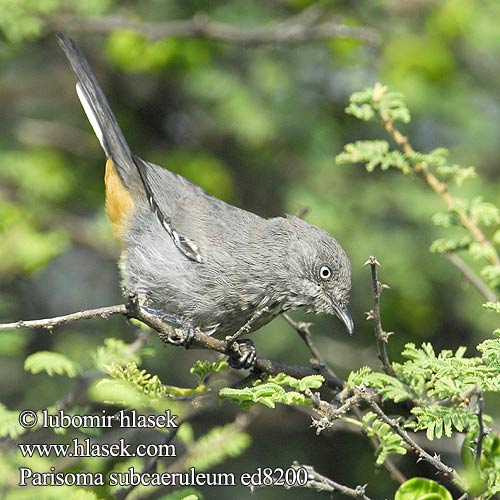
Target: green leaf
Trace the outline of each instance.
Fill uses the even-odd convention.
[[[399,454],[403,455],[407,453],[403,440],[388,424],[377,419],[376,413],[368,412],[363,418],[364,427],[368,437],[373,437],[377,439],[379,443],[379,445],[375,453],[377,465],[382,465],[390,454]]]
[[[446,253],[469,248],[473,239],[469,236],[465,236],[460,239],[451,239],[441,238],[434,241],[431,245],[429,250],[433,253]]]
[[[415,477],[410,479],[401,485],[396,492],[394,499],[397,500],[453,500],[451,493],[444,487],[438,483],[436,481],[424,478]]]
[[[355,163],[364,163],[368,172],[373,172],[378,165],[382,170],[386,170],[391,167],[400,169],[404,173],[409,173],[411,170],[408,160],[404,154],[395,150],[389,150],[389,145],[387,141],[379,140],[371,141],[357,141],[354,143],[350,143],[344,146],[344,151],[335,157],[338,164]]]
[[[500,210],[497,206],[492,203],[483,201],[482,197],[477,197],[472,199],[469,205],[469,213],[471,218],[478,224],[486,226],[490,226],[495,225],[500,223]]]
[[[444,181],[453,181],[459,187],[461,187],[465,181],[476,178],[477,174],[475,168],[471,166],[467,167],[462,167],[458,165],[442,165],[437,168],[436,172],[439,178]]]
[[[500,313],[500,301],[496,301],[498,302],[488,302],[484,304],[483,305],[484,308],[490,311],[497,312],[495,313]]]
[[[194,374],[198,379],[199,385],[204,384],[208,376],[212,374],[217,373],[228,370],[229,368],[227,361],[223,360],[216,361],[214,362],[197,360],[194,366],[190,369],[190,373]]]
[[[417,417],[417,423],[414,430],[426,430],[427,439],[432,440],[435,438],[440,439],[444,434],[448,437],[452,436],[453,427],[460,432],[471,425],[474,425],[477,420],[474,410],[470,408],[435,406],[422,407],[413,407],[411,413]]]
[[[367,367],[362,367],[362,368],[349,374],[347,385],[348,388],[353,389],[355,386],[362,385],[375,388],[382,397],[384,401],[389,399],[396,402],[400,402],[412,398],[407,388],[400,380],[387,374],[373,371]]]
[[[492,288],[500,287],[500,265],[488,265],[484,266],[480,273],[488,282]]]
[[[138,354],[131,353],[129,345],[121,340],[109,337],[104,340],[104,346],[99,346],[94,356],[94,361],[96,368],[103,370],[114,363],[121,365],[125,364],[129,362],[139,363],[140,359]]]
[[[0,438],[11,437],[9,438],[14,439],[23,434],[25,430],[19,423],[19,411],[13,411],[9,410],[0,402]]]
[[[401,121],[407,123],[411,120],[410,113],[404,102],[403,94],[396,92],[390,92],[386,86],[376,83],[373,87],[364,89],[351,95],[349,106],[344,111],[364,121],[373,120],[378,113],[384,120]]]
[[[248,434],[241,431],[232,423],[222,427],[215,427],[195,442],[190,444],[185,463],[186,470],[193,466],[197,470],[206,470],[211,468],[229,458],[240,456],[251,444],[251,438]]]
[[[433,224],[440,227],[447,228],[460,225],[460,221],[456,214],[451,212],[447,212],[445,213],[437,213],[432,216],[432,220]],[[438,252],[441,253],[443,252]]]
[[[24,369],[34,374],[45,372],[52,377],[54,374],[61,375],[65,375],[71,378],[76,377],[79,372],[79,368],[77,364],[62,354],[48,351],[39,351],[27,357],[24,364]]]
[[[322,385],[324,381],[324,377],[320,375],[312,375],[306,376],[300,379],[295,378],[289,375],[282,373],[267,378],[267,382],[273,382],[283,386],[283,385],[291,387],[296,389],[301,392],[303,392],[307,389],[319,389]]]
[[[167,388],[161,381],[157,375],[152,376],[144,369],[139,369],[135,363],[131,362],[124,367],[123,367],[115,363],[105,367],[106,372],[111,376],[116,379],[124,380],[135,386],[137,390],[152,398],[161,398],[165,396],[167,392]]]

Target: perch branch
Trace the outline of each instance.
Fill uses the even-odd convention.
[[[51,318],[36,320],[21,320],[16,322],[0,324],[0,330],[8,330],[26,328],[41,328],[51,330],[55,327],[85,319],[107,319],[111,316],[116,314],[127,315],[127,307],[124,305],[116,305],[105,307],[81,311],[61,316]]]
[[[0,324],[0,330],[10,330],[24,328],[43,328],[50,331],[58,326],[84,319],[107,319],[111,316],[119,314],[131,318],[137,319],[156,331],[161,336],[172,336],[172,326],[157,317],[142,310],[135,310],[123,304],[118,305],[82,311],[62,316],[37,320],[22,320],[11,323]],[[300,378],[310,375],[321,374],[325,379],[326,384],[330,387],[336,389],[342,389],[344,383],[334,376],[332,377],[328,370],[323,367],[311,368],[286,364],[258,356],[255,365],[256,370],[272,375],[283,372],[293,377]],[[212,350],[227,355],[227,344],[224,340],[220,340],[196,330],[191,346]]]

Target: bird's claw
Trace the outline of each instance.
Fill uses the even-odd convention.
[[[235,369],[248,369],[253,368],[256,362],[257,358],[257,354],[254,342],[248,339],[243,339],[237,341],[235,349],[233,342],[233,346],[229,347],[230,353],[228,358],[228,362],[231,367]]]
[[[145,313],[159,319],[163,322],[173,323],[180,326],[180,328],[171,328],[171,333],[163,333],[159,335],[161,340],[165,343],[178,346],[183,346],[188,348],[190,344],[195,338],[195,328],[192,321],[183,316],[177,315],[154,309],[150,307],[142,305],[141,310]]]

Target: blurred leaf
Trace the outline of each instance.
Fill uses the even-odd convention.
[[[197,40],[168,38],[155,41],[148,40],[144,35],[131,30],[117,30],[110,34],[106,48],[107,54],[111,61],[119,67],[129,72],[136,73],[144,73],[161,70],[175,65],[186,66],[194,66],[207,62],[209,58],[209,53],[205,44]]]
[[[211,194],[228,202],[234,199],[235,190],[234,181],[229,168],[218,158],[201,152],[193,153],[183,150],[175,150],[169,151],[167,161],[163,162],[167,166],[169,170],[176,172],[192,181],[204,189]]]
[[[201,67],[191,73],[186,85],[191,94],[196,97],[211,103],[216,117],[218,126],[226,133],[234,134],[244,143],[248,143],[254,147],[262,146],[275,138],[276,132],[272,117],[263,103],[255,93],[233,74],[210,67],[205,68]]]
[[[23,434],[25,430],[19,423],[19,411],[13,411],[9,410],[0,402],[0,438],[11,437],[9,438],[14,439]]]
[[[416,477],[408,480],[400,486],[396,492],[394,499],[397,500],[453,500],[451,493],[444,487],[440,485],[436,481],[424,478]]]
[[[192,467],[201,471],[207,470],[219,464],[228,458],[240,456],[251,444],[251,437],[246,433],[241,431],[233,424],[229,424],[221,427],[214,427],[207,433],[190,446],[186,460],[185,465],[186,470]]]
[[[44,351],[39,351],[27,357],[24,364],[24,369],[34,374],[45,372],[52,377],[54,374],[61,375],[65,375],[71,378],[76,377],[80,370],[75,362],[71,360],[62,354],[54,352]]]

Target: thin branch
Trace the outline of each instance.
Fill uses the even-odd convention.
[[[482,456],[483,443],[484,438],[489,434],[485,431],[484,424],[483,416],[484,408],[484,400],[482,391],[478,389],[477,396],[477,408],[478,430],[478,436],[475,445],[475,460],[478,464]]]
[[[281,315],[290,326],[295,329],[306,345],[313,357],[313,362],[316,364],[320,364],[322,360],[321,356],[318,350],[312,341],[311,336],[309,329],[311,327],[311,323],[307,322],[300,322],[293,320],[286,312]]]
[[[345,25],[333,18],[320,23],[312,14],[308,20],[306,15],[293,17],[272,26],[249,28],[210,20],[205,13],[197,13],[190,19],[153,23],[137,21],[119,16],[88,16],[84,17],[63,14],[44,18],[47,28],[58,30],[107,33],[120,29],[132,30],[143,35],[153,41],[171,37],[184,38],[199,38],[236,44],[251,45],[259,45],[276,43],[297,44],[309,41],[327,40],[333,38],[361,40],[371,45],[378,45],[380,41],[380,36],[374,29],[366,27],[356,27]]]
[[[382,287],[383,287],[378,278],[377,268],[380,264],[375,256],[371,256],[365,263],[363,266],[370,265],[371,270],[373,297],[373,309],[368,314],[367,318],[373,320],[375,335],[379,353],[378,357],[382,364],[385,372],[390,375],[395,376],[395,373],[389,359],[387,351],[387,345],[389,333],[384,331],[381,324],[380,307],[380,302]]]
[[[400,484],[403,484],[408,478],[402,473],[394,462],[391,457],[387,457],[382,465],[393,479]],[[379,444],[378,440],[374,437],[367,436],[372,447],[375,452],[379,449]],[[360,422],[362,421],[363,417],[361,410],[356,405],[352,409],[353,413]]]
[[[412,170],[425,181],[427,185],[433,189],[444,201],[448,209],[454,213],[459,219],[462,225],[477,243],[482,247],[487,250],[486,255],[487,260],[493,265],[500,266],[500,258],[496,250],[490,241],[486,237],[480,228],[473,219],[466,214],[455,210],[456,203],[455,199],[451,194],[446,183],[441,181],[432,173],[428,171],[424,162],[418,162]],[[408,157],[414,157],[416,152],[409,141],[408,137],[404,136],[395,126],[393,121],[383,114],[379,114],[383,126],[389,134]]]
[[[199,455],[206,453],[205,445],[198,442],[193,442],[186,450],[183,455],[179,457],[166,468],[164,472],[173,473],[187,470],[187,464]],[[232,423],[226,425],[226,430],[229,426],[233,432],[241,432],[248,428],[255,419],[260,411],[254,406],[250,411],[238,413]],[[148,494],[141,496],[141,500],[157,500],[165,497],[165,493],[171,490],[171,486],[161,486],[156,488]],[[207,410],[206,408],[199,408],[191,413],[182,420],[182,424],[196,416]],[[120,497],[121,500],[127,497]],[[134,490],[131,486],[129,489]]]
[[[178,422],[177,426],[169,430],[169,431],[165,436],[161,443],[162,444],[166,445],[171,443],[175,437],[182,424],[189,420],[190,416],[187,417]],[[157,463],[160,457],[157,455],[149,457],[140,474],[142,476],[147,473],[150,473],[154,471],[157,465]],[[140,483],[139,482],[136,484],[131,484],[128,488],[124,487],[119,490],[115,493],[115,500],[125,500],[133,491]],[[197,412],[193,412],[194,415]]]
[[[107,319],[111,316],[116,314],[127,315],[127,306],[122,304],[121,305],[117,305],[81,311],[61,316],[51,318],[36,320],[20,320],[16,322],[0,324],[0,330],[9,330],[25,328],[41,328],[51,330],[55,327],[85,319]]]
[[[336,381],[339,388],[345,387],[345,381],[338,377],[331,368],[327,366],[324,360],[323,360],[319,351],[312,340],[309,329],[312,323],[304,322],[296,322],[287,314],[283,312],[282,317],[295,329],[306,345],[313,357],[312,362],[315,367],[323,372],[328,373],[330,378]]]
[[[319,491],[324,491],[332,493],[337,492],[355,499],[364,500],[370,500],[370,497],[366,496],[365,492],[366,488],[366,485],[358,486],[354,489],[338,483],[317,472],[312,466],[306,465],[302,465],[296,462],[295,461],[292,467],[297,470],[301,469],[301,468],[306,470],[308,474],[308,480],[305,486],[301,487],[310,488]]]
[[[120,304],[118,305],[82,311],[62,316],[37,320],[22,320],[12,323],[0,324],[0,331],[24,328],[43,328],[50,331],[58,326],[84,319],[107,319],[113,315],[119,314],[129,318],[138,319],[157,332],[161,338],[170,338],[175,330],[172,326],[159,318],[141,309]],[[323,367],[311,368],[286,364],[258,356],[255,363],[255,369],[261,372],[274,375],[282,372],[299,379],[308,375],[321,374],[325,379],[325,383],[330,387],[336,389],[342,389],[343,381],[331,375],[327,369]],[[201,331],[196,330],[190,346],[212,350],[227,355],[227,342],[202,333]],[[238,352],[238,345],[235,341],[232,346],[234,352]]]
[[[344,415],[350,411],[354,414],[357,420],[361,423],[364,418],[358,406],[360,400],[363,396],[358,392],[356,392],[346,399],[341,406],[335,407],[332,403],[328,403],[320,399],[319,395],[315,394],[309,390],[305,393],[311,400],[316,411],[321,417],[320,419],[313,418],[312,424],[318,434],[324,430],[331,428],[336,420],[344,417]],[[408,480],[389,457],[384,461],[383,466],[394,480],[401,484]],[[373,449],[376,450],[379,448],[379,442],[374,438],[369,436],[369,441]]]
[[[398,421],[390,418],[385,414],[378,404],[374,401],[373,394],[365,388],[357,387],[356,392],[360,393],[363,398],[383,422],[390,426],[393,431],[397,433],[410,448],[413,451],[422,459],[429,463],[437,470],[445,476],[450,478],[455,484],[463,490],[465,486],[465,482],[453,468],[446,465],[441,461],[440,457],[436,453],[433,457],[428,453],[410,437],[408,433],[399,425]]]
[[[485,297],[487,301],[494,302],[498,300],[496,295],[483,281],[467,264],[461,257],[456,254],[451,252],[448,252],[444,254],[447,259],[456,267],[460,270],[466,280],[468,281]]]

